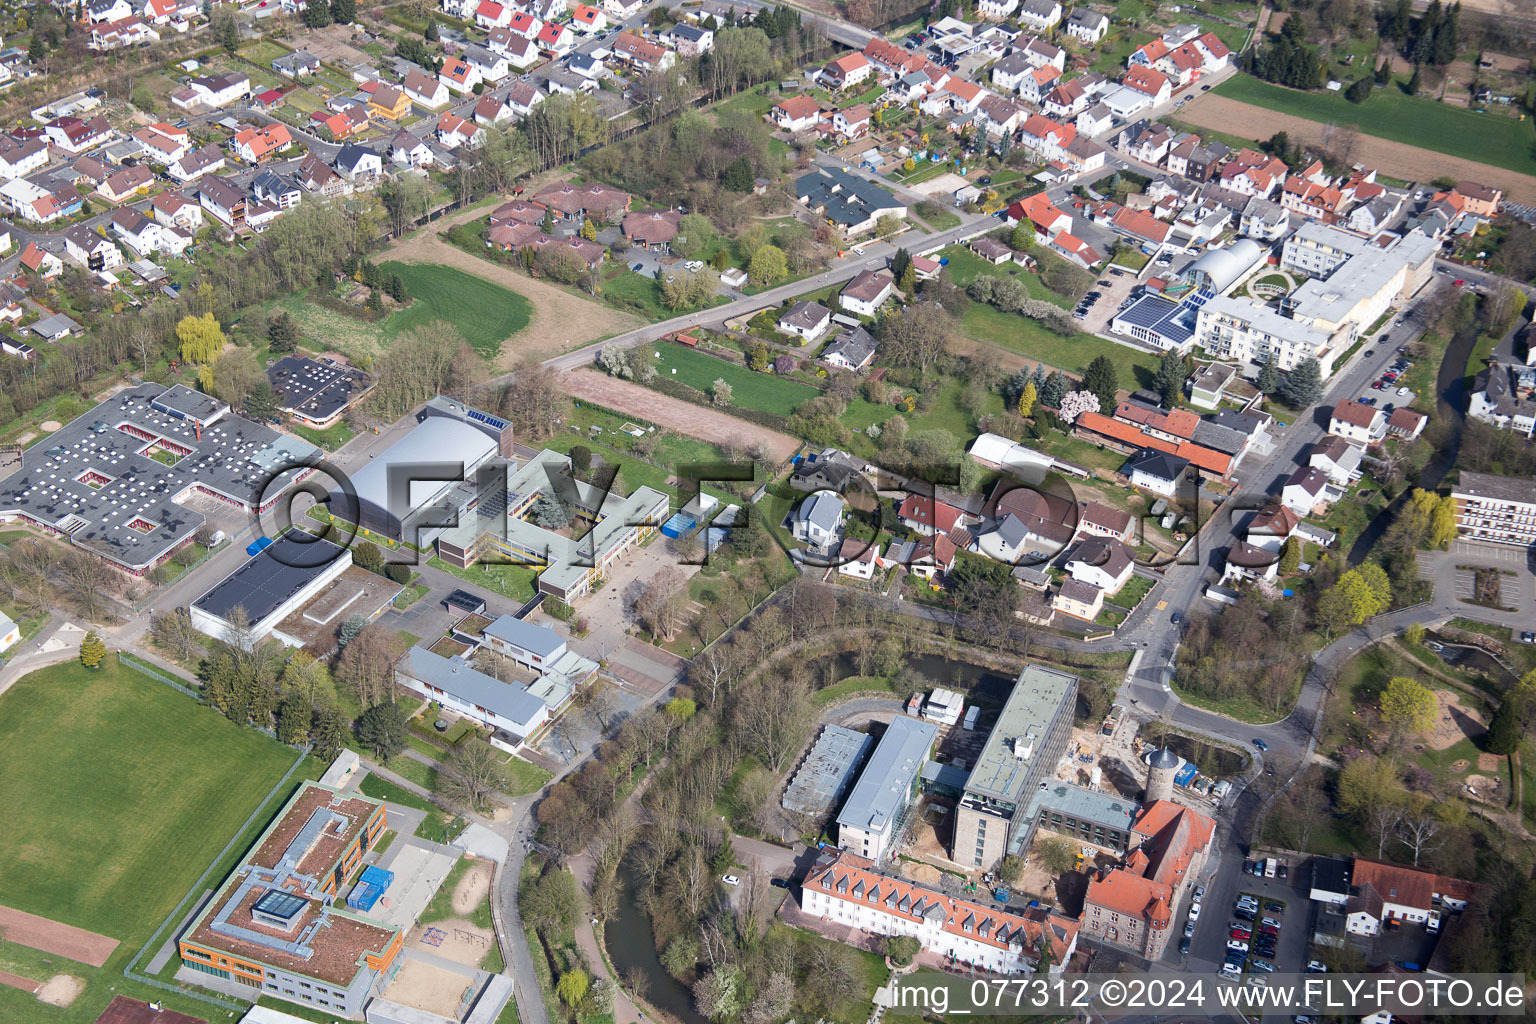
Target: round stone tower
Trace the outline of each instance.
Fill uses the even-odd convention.
[[[1172,800],[1174,781],[1181,760],[1170,748],[1164,747],[1150,752],[1144,758],[1148,768],[1146,787],[1146,801],[1149,803],[1160,800]]]

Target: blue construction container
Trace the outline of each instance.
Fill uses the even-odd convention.
[[[370,866],[365,868],[347,898],[347,905],[350,909],[366,911],[371,909],[392,883],[394,876],[393,872],[381,869],[375,866]]]
[[[258,554],[273,543],[273,539],[268,537],[260,537],[247,546],[246,550],[248,555],[253,557]]]
[[[1174,781],[1177,786],[1187,786],[1197,773],[1198,769],[1193,763],[1186,762],[1179,770],[1175,776]]]
[[[697,524],[695,520],[680,512],[668,519],[661,529],[662,534],[668,538],[675,539],[696,528]]]

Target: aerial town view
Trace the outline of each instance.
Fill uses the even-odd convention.
[[[1061,1024],[1424,1022],[1530,1015],[1536,950],[1536,0],[40,0],[0,11],[0,1024],[951,1024],[977,1014]],[[1406,985],[1477,979],[1474,1003],[1408,1002]],[[1054,1001],[987,1003],[1033,982]]]

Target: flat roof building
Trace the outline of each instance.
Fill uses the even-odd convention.
[[[874,741],[871,735],[835,725],[827,725],[791,779],[780,802],[787,811],[814,815],[828,814],[841,801]]]
[[[1020,833],[1019,849],[1028,848],[1034,829],[1042,828],[1085,842],[1123,852],[1127,849],[1131,835],[1131,826],[1138,804],[1115,794],[1057,782],[1035,792],[1031,799],[1026,816],[1028,824]]]
[[[1457,484],[1452,487],[1452,497],[1455,501],[1458,533],[1462,538],[1529,547],[1536,543],[1536,479],[1499,476],[1462,470]]]
[[[894,851],[907,824],[907,812],[916,796],[918,779],[937,735],[937,725],[899,714],[891,722],[875,748],[837,817],[839,846],[880,864]]]
[[[335,903],[385,829],[386,813],[383,802],[306,781],[219,890],[178,939],[178,980],[199,985],[211,977],[249,987],[256,993],[319,1007],[343,1017],[359,1017],[376,981],[388,972],[401,950],[403,931],[347,911]]]
[[[411,647],[396,666],[395,677],[399,684],[438,702],[464,716],[506,733],[514,744],[519,744],[550,719],[550,707],[529,689],[514,683],[509,684],[475,669],[462,656],[444,657],[420,647]]]
[[[1027,814],[1029,800],[1063,755],[1070,731],[1078,688],[1078,677],[1034,664],[1023,669],[975,764],[957,807],[952,860],[986,870],[995,868],[1012,847],[1017,833],[1032,826]]]
[[[329,359],[318,360],[290,355],[282,358],[267,370],[267,378],[281,410],[311,429],[323,430],[333,425],[371,390],[373,382],[369,376],[356,368]]]
[[[25,450],[22,468],[0,484],[0,523],[20,521],[56,535],[139,577],[191,543],[207,517],[181,503],[196,496],[210,497],[247,513],[261,513],[279,502],[287,490],[310,474],[321,453],[313,445],[234,415],[224,403],[186,387],[146,383],[122,391]]]
[[[351,550],[298,531],[289,531],[244,563],[194,601],[189,609],[193,627],[206,634],[229,643],[255,644],[272,633],[279,622],[324,591],[353,565]],[[236,630],[237,619],[247,628]]]

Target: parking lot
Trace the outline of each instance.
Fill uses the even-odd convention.
[[[1274,938],[1274,955],[1264,958],[1278,973],[1301,972],[1306,968],[1311,925],[1311,907],[1299,865],[1287,863],[1288,879],[1274,878],[1265,878],[1243,873],[1244,860],[1234,854],[1226,858],[1206,884],[1206,895],[1191,941],[1191,954],[1169,958],[1183,961],[1190,971],[1219,973],[1229,950],[1233,922],[1250,931],[1248,938],[1235,940],[1246,942],[1249,948],[1243,952],[1242,974],[1267,972],[1252,969],[1254,939],[1267,916],[1280,924]],[[1246,895],[1258,900],[1258,908],[1253,921],[1246,920],[1237,912],[1237,900]],[[1264,909],[1267,903],[1283,908],[1278,912]]]
[[[1096,333],[1108,331],[1110,321],[1128,299],[1139,282],[1135,273],[1128,269],[1112,267],[1104,270],[1095,285],[1089,291],[1089,295],[1097,291],[1102,296],[1091,306],[1081,322],[1085,331]]]
[[[1410,406],[1417,396],[1409,389],[1400,385],[1399,381],[1411,366],[1411,360],[1399,355],[1382,375],[1373,380],[1360,399],[1364,403],[1375,407],[1389,414],[1394,408]]]

